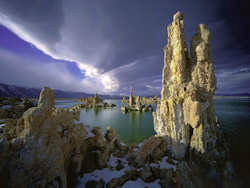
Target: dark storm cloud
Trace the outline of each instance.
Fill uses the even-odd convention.
[[[92,64],[106,72],[118,67],[149,56],[156,55],[161,56],[163,48],[167,41],[166,25],[171,21],[172,16],[177,10],[181,10],[184,14],[187,21],[186,26],[187,31],[194,31],[194,26],[203,21],[210,22],[215,20],[214,16],[209,16],[208,13],[213,15],[214,11],[212,4],[193,0],[188,2],[180,1],[167,1],[159,0],[155,2],[151,0],[121,1],[114,0],[110,1],[97,1],[93,0],[91,1],[77,2],[65,1],[65,7],[66,23],[68,30],[65,32],[71,41],[70,45],[76,52],[81,50],[81,56],[78,58],[84,61],[92,61]],[[79,28],[72,32],[71,29],[76,27]],[[88,55],[84,52],[89,52]]]
[[[249,92],[249,87],[250,75],[249,71],[250,67],[250,20],[250,6],[248,1],[242,0],[234,1],[230,0],[228,1],[222,1],[218,7],[218,15],[219,19],[218,22],[212,23],[209,25],[212,35],[212,53],[215,64],[215,70],[217,78],[218,87],[217,92],[220,93],[234,93]]]
[[[205,23],[211,31],[212,37],[212,53],[216,69],[215,70],[218,76],[224,71],[230,72],[232,69],[249,68],[247,56],[249,43],[245,41],[241,34],[248,35],[244,38],[250,41],[249,34],[249,22],[246,24],[249,13],[247,9],[242,12],[238,9],[244,1],[235,5],[232,1],[221,0],[215,1],[206,1],[194,0],[184,1],[178,0],[174,1],[168,0],[139,0],[127,1],[111,0],[107,1],[93,0],[78,1],[58,0],[43,0],[38,1],[28,0],[22,1],[14,0],[10,1],[6,0],[0,0],[0,12],[11,20],[1,21],[3,25],[13,30],[17,35],[31,43],[52,57],[76,62],[78,66],[85,74],[83,83],[89,87],[92,92],[95,89],[101,92],[105,91],[123,93],[128,93],[129,87],[134,87],[138,94],[155,94],[159,93],[161,85],[161,73],[163,65],[163,54],[162,49],[167,43],[167,35],[166,26],[172,21],[172,17],[175,12],[179,10],[184,13],[185,33],[188,44],[194,32],[196,26],[200,23]],[[220,84],[219,90],[223,91],[224,88],[228,86],[219,80]],[[242,83],[249,78],[242,76]]]
[[[40,1],[28,0],[0,0],[0,12],[6,15],[10,20],[19,25],[34,38],[39,41],[50,47],[50,45],[55,43],[61,40],[60,29],[63,25],[64,19],[62,7],[62,2],[59,0],[44,0]],[[2,20],[3,23],[6,20]]]
[[[229,30],[234,38],[238,44],[238,48],[245,50],[248,54],[249,53],[250,47],[250,42],[249,44],[250,38],[250,4],[249,0],[241,0],[233,1],[235,0],[230,0],[228,1],[224,1],[221,5],[221,9],[220,13],[222,17],[224,17],[228,24],[229,28]],[[233,47],[235,46],[230,46]]]

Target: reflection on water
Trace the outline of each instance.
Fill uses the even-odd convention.
[[[139,112],[135,112],[123,113],[120,109],[121,105],[119,100],[107,100],[107,102],[115,103],[118,106],[114,108],[102,110],[103,109],[84,109],[81,111],[80,120],[82,122],[86,125],[93,126],[100,126],[104,131],[107,126],[111,126],[115,129],[119,136],[122,141],[128,144],[134,143],[138,143],[151,136],[154,134],[153,125],[153,121],[152,112],[145,112],[143,113]]]

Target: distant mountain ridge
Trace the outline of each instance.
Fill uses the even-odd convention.
[[[39,98],[40,93],[41,89],[35,88],[23,87],[12,85],[4,84],[0,83],[0,97],[12,97],[31,98]],[[65,91],[54,89],[53,90],[55,98],[71,98],[75,99],[83,97],[89,97],[95,95],[82,92],[77,92]],[[121,98],[120,96],[102,95],[98,95],[102,98],[108,99],[112,99]]]

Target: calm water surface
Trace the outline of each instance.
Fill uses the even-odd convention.
[[[129,144],[134,143],[138,143],[149,137],[155,133],[153,127],[153,118],[151,112],[132,112],[124,114],[120,111],[121,104],[120,100],[104,100],[107,102],[113,103],[117,105],[115,108],[111,109],[100,110],[88,109],[90,110],[83,109],[81,112],[80,121],[86,125],[93,126],[100,126],[104,131],[107,126],[111,126],[116,130],[122,141]],[[250,133],[250,98],[215,98],[214,101],[215,110],[223,130],[224,130],[229,137],[242,137],[246,134]],[[67,100],[60,100],[56,102],[56,107],[70,107],[78,103],[77,101]]]
[[[121,105],[120,100],[104,100],[107,102],[112,103],[117,105],[115,108],[111,109],[100,110],[88,109],[82,109],[80,117],[80,121],[86,125],[93,126],[100,126],[105,131],[107,126],[111,126],[115,129],[119,136],[122,141],[128,144],[138,143],[151,136],[155,133],[153,127],[153,121],[152,112],[146,112],[142,113],[138,112],[132,112],[124,114],[120,111]],[[56,107],[70,107],[78,102],[75,101],[71,102],[73,101],[56,101]]]

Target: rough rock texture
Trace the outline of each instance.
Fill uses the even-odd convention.
[[[122,104],[121,111],[127,113],[125,112],[134,111],[138,111],[142,112],[149,111],[153,111],[153,107],[151,105],[147,105],[142,103],[142,97],[138,96],[133,96],[133,88],[131,88],[130,91],[129,99],[127,101],[126,97],[123,97],[122,102],[123,106]],[[144,97],[144,99],[143,103],[144,102],[146,101]]]
[[[129,106],[130,106],[134,105],[134,101],[133,92],[133,88],[130,89],[129,102]]]
[[[166,140],[160,137],[157,137],[153,136],[151,137],[145,141],[143,143],[139,150],[136,153],[136,159],[135,161],[139,164],[156,161],[160,159],[165,155],[167,148],[167,144]]]
[[[168,44],[164,49],[164,66],[162,76],[162,81],[161,102],[157,107],[156,113],[154,115],[154,127],[158,135],[164,136],[168,139],[171,149],[176,157],[180,158],[184,157],[188,149],[192,149],[197,152],[203,153],[212,149],[215,147],[219,130],[216,121],[213,105],[213,97],[216,87],[216,81],[214,73],[213,63],[211,58],[210,47],[210,33],[203,23],[197,27],[196,32],[191,41],[191,58],[189,58],[184,35],[184,27],[183,16],[179,11],[173,16],[173,21],[168,27]]]
[[[136,97],[140,97],[139,101],[136,103],[140,102],[141,105],[154,104],[160,103],[161,99],[157,96],[151,97],[146,97],[136,96],[134,97],[136,101],[137,100],[139,99]],[[122,104],[124,105],[129,103],[129,98],[127,99],[128,98],[124,97],[122,99]],[[129,97],[132,98],[133,96],[132,94],[132,97]]]
[[[145,97],[141,97],[141,103],[145,105],[146,104],[155,104],[160,103],[160,98],[157,96],[153,96],[155,97],[147,97],[149,98]]]
[[[229,156],[228,145],[224,138],[216,119],[213,104],[213,97],[216,87],[216,81],[210,47],[210,31],[202,24],[198,25],[194,35],[191,40],[190,51],[192,57],[189,57],[184,35],[184,27],[183,16],[179,11],[173,16],[173,21],[168,27],[168,43],[164,50],[164,66],[162,74],[162,80],[161,103],[157,105],[156,113],[154,111],[154,128],[158,136],[161,136],[167,140],[169,150],[175,158],[195,162],[192,168],[193,171],[196,164],[200,174],[207,174],[216,169],[213,176],[216,176],[223,187],[228,187],[228,183],[233,178],[233,172]]]
[[[9,98],[5,97],[1,97],[0,100],[0,119],[5,120],[3,119],[13,118],[17,119],[21,117],[26,110],[30,108],[35,106],[33,102],[31,100],[24,98],[23,99],[16,97],[11,97]]]
[[[93,104],[103,103],[103,100],[99,97],[100,96],[96,93],[95,97],[91,97],[93,96],[86,98],[82,97],[84,98],[80,98],[80,101],[84,103]]]
[[[116,106],[116,105],[111,103],[107,103],[102,100],[97,93],[96,93],[95,97],[91,97],[93,96],[86,98],[80,98],[80,102],[82,103],[74,105],[74,109],[79,111],[80,110],[83,108],[91,108],[98,109],[105,108],[103,109],[108,108],[112,108]]]
[[[80,113],[71,109],[58,109],[54,107],[54,96],[52,90],[47,87],[42,89],[38,103],[38,107],[34,107],[27,110],[20,119],[11,119],[8,121],[0,134],[0,158],[1,162],[0,169],[0,187],[56,187],[63,188],[73,186],[76,182],[79,173],[98,168],[104,167],[109,159],[110,152],[117,141],[117,136],[112,128],[108,129],[106,136],[102,134],[99,129],[92,129],[93,133],[89,133],[84,125],[74,121],[79,120]],[[89,165],[87,164],[92,164],[91,168],[87,169]]]
[[[125,96],[122,98],[122,104],[124,105],[128,103],[128,101]]]

